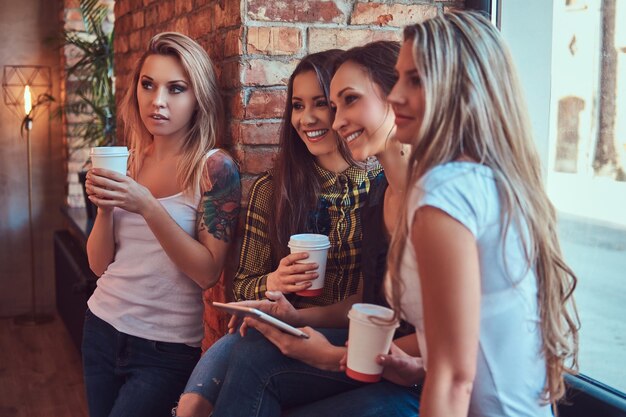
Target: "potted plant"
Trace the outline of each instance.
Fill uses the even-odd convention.
[[[110,9],[105,5],[99,4],[98,0],[80,0],[79,5],[84,25],[84,30],[64,30],[62,36],[63,46],[70,46],[76,50],[76,57],[66,69],[68,99],[62,109],[67,116],[71,115],[71,123],[68,123],[68,135],[80,139],[72,142],[69,150],[71,154],[77,150],[95,146],[106,146],[116,142],[116,109],[114,85],[113,46],[113,31],[106,31],[103,24]],[[84,192],[88,215],[91,219],[95,214],[95,208]],[[79,172],[79,181],[84,185],[86,171]]]

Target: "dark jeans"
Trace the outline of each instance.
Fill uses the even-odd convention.
[[[169,417],[187,380],[200,356],[200,349],[183,344],[153,341],[121,333],[106,322],[97,317],[88,309],[86,313],[82,348],[83,356],[83,369],[90,417]]]
[[[213,411],[213,417],[240,417],[280,416],[283,411],[290,417],[315,416],[327,417],[336,416],[348,417],[353,416],[417,416],[419,405],[419,394],[416,389],[403,387],[385,381],[374,384],[366,384],[350,379],[342,372],[322,371],[285,356],[263,336],[255,331],[249,331],[245,337],[232,344],[226,375]],[[334,345],[343,345],[347,337],[347,329],[319,329]]]

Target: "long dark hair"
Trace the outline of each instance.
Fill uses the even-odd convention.
[[[273,261],[276,265],[288,252],[287,246],[289,238],[292,234],[304,231],[308,214],[316,205],[321,186],[315,172],[315,158],[310,152],[291,123],[292,109],[293,83],[296,76],[302,73],[311,71],[315,73],[326,98],[330,103],[329,94],[329,86],[335,60],[344,52],[338,49],[333,49],[305,56],[297,66],[289,79],[286,104],[280,134],[280,148],[275,161],[273,173],[274,191],[274,205],[269,214],[269,234]],[[338,139],[337,144],[340,153],[347,162],[352,163],[352,157],[345,143]]]

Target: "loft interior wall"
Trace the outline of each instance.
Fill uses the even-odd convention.
[[[26,140],[20,136],[20,121],[1,99],[0,105],[0,317],[17,315],[30,311],[31,289],[28,208],[28,193]],[[34,247],[35,251],[35,269],[38,311],[49,312],[54,309],[54,281],[52,232],[62,226],[60,208],[64,201],[65,191],[64,148],[60,120],[49,120],[49,111],[44,111],[36,118],[31,135],[32,159]],[[43,65],[51,67],[52,93],[59,100],[59,70],[60,62],[58,50],[45,42],[47,38],[56,36],[59,31],[59,2],[55,0],[0,0],[0,65]]]

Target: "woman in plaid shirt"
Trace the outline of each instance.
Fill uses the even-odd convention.
[[[296,68],[288,84],[288,96],[281,134],[280,147],[274,169],[259,178],[251,188],[239,269],[234,282],[235,299],[240,300],[257,300],[265,298],[267,291],[287,295],[293,305],[289,318],[282,317],[294,325],[308,325],[318,327],[336,327],[328,337],[342,345],[347,337],[347,313],[352,304],[360,299],[358,292],[361,279],[361,209],[365,206],[372,182],[379,180],[381,169],[377,163],[372,170],[354,163],[346,145],[332,129],[334,114],[329,105],[328,92],[334,61],[343,51],[331,50],[306,56]],[[216,401],[228,367],[231,352],[241,337],[234,333],[220,339],[207,351],[192,374],[176,411],[179,416],[208,416]],[[305,290],[316,275],[307,272],[316,269],[317,265],[312,263],[295,264],[306,257],[306,253],[290,254],[287,244],[291,235],[297,233],[316,233],[328,235],[331,245],[328,254],[324,289],[321,295],[310,297],[296,296],[295,292]]]
[[[329,416],[416,416],[419,408],[419,388],[415,386],[401,386],[386,380],[373,384],[367,384],[351,379],[342,372],[341,363],[346,353],[346,330],[313,328],[307,321],[295,321],[291,316],[309,317],[309,309],[295,310],[280,292],[269,291],[267,296],[275,302],[259,301],[246,303],[291,323],[299,324],[311,338],[305,339],[294,337],[260,321],[246,317],[242,330],[251,325],[261,333],[250,330],[231,355],[229,368],[213,413],[214,417],[280,416],[282,412],[290,417]],[[398,42],[378,41],[346,51],[337,61],[331,84],[331,99],[336,111],[333,127],[346,142],[354,158],[359,161],[375,155],[385,169],[374,182],[361,216],[363,224],[363,279],[359,299],[366,303],[386,304],[381,296],[388,239],[394,227],[403,195],[410,148],[400,143],[394,135],[395,127],[394,113],[386,99],[397,79],[393,65],[397,58],[400,47]],[[396,332],[393,348],[394,371],[403,372],[415,340],[414,329],[404,326]],[[412,367],[409,372],[420,372],[419,368]]]

